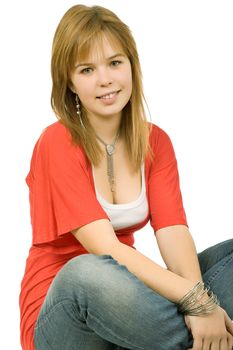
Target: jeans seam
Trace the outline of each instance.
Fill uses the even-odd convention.
[[[45,315],[41,316],[41,320],[40,318],[40,314],[39,316],[35,327],[34,330],[40,329],[48,320],[51,316],[61,305],[68,304],[74,304],[73,301],[67,300],[62,300],[52,307]]]
[[[62,300],[55,305],[43,316],[39,319],[34,329],[34,332],[38,330],[39,331],[46,323],[54,312],[61,306],[65,304],[74,304],[73,301],[67,300]],[[101,323],[99,319],[94,316],[89,314],[90,315],[92,319],[94,319],[96,323],[100,324],[103,328],[108,330],[109,334],[111,334],[111,336],[117,340],[121,340],[120,341],[125,343],[124,346],[132,346],[136,349],[140,350],[144,350],[144,348],[136,346],[136,345],[131,343],[129,344],[128,342],[121,338],[116,336],[112,331]]]
[[[124,342],[125,343],[124,346],[132,346],[136,349],[140,350],[144,350],[144,348],[140,347],[137,346],[137,345],[130,343],[126,342],[125,340],[121,338],[116,336],[115,333],[114,333],[108,328],[107,328],[109,333],[110,333],[113,338],[114,336],[116,340],[119,340]],[[100,324],[105,330],[106,328],[106,326],[102,325],[102,324],[99,319],[94,316],[89,314],[95,321],[95,322]],[[101,334],[100,337],[102,337]]]

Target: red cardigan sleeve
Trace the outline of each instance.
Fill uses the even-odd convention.
[[[30,201],[31,220],[33,232],[33,244],[45,243],[52,241],[74,229],[99,219],[108,219],[107,215],[100,205],[96,198],[95,193],[90,177],[87,159],[80,147],[73,145],[69,132],[61,123],[57,122],[48,127],[42,134],[35,146],[31,162],[31,168],[26,180],[29,187]]]
[[[172,143],[168,135],[160,128],[154,125],[150,137],[151,146],[154,151],[154,159],[151,165],[148,182],[148,192],[150,212],[150,221],[152,228],[156,231],[161,228],[179,224],[187,225],[186,215],[184,210],[181,192],[180,190],[179,177],[176,158]]]

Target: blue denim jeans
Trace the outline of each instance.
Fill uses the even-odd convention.
[[[134,276],[124,265],[120,265],[109,255],[96,256],[90,253],[71,259],[59,272],[52,283],[40,312],[35,329],[34,337],[36,350],[121,350],[125,349],[142,350],[177,350],[190,348],[193,342],[192,337],[185,325],[183,316],[177,310],[177,305],[159,295]],[[204,281],[218,297],[222,306],[233,319],[233,239],[229,240],[207,249],[198,255]]]

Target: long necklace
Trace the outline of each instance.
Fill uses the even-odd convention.
[[[109,144],[105,143],[97,134],[96,136],[101,143],[105,146],[107,157],[107,171],[108,179],[113,198],[113,202],[115,203],[115,182],[114,171],[113,160],[113,156],[115,149],[115,145],[119,135],[119,130],[112,144]]]

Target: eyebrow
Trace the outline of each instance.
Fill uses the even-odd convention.
[[[117,53],[107,58],[108,61],[113,59],[117,57],[125,57],[125,55],[121,53]],[[93,63],[89,63],[91,62],[87,63],[80,63],[76,65],[75,64],[75,68],[77,68],[81,66],[86,66],[93,65]]]

